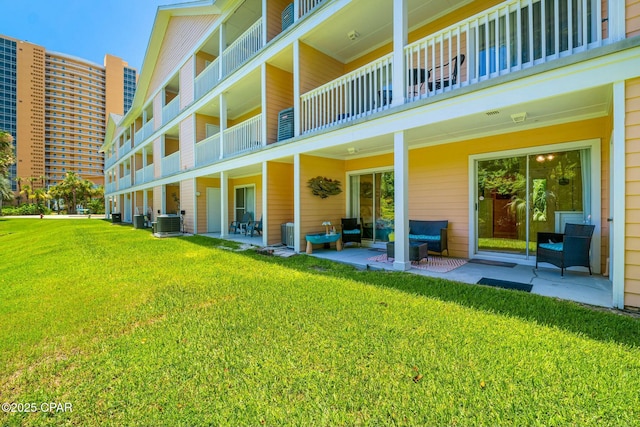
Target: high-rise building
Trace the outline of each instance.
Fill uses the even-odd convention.
[[[35,188],[58,184],[68,172],[75,172],[80,176],[97,184],[103,184],[104,159],[99,150],[104,138],[106,120],[109,113],[124,114],[131,106],[136,83],[136,71],[120,58],[106,54],[102,65],[66,54],[48,51],[44,47],[25,41],[0,35],[0,129],[13,134],[17,160],[10,170],[10,177],[14,192],[19,190],[18,177],[28,181]]]

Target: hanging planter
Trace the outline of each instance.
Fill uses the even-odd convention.
[[[340,187],[341,186],[341,182],[337,180],[332,180],[328,178],[319,176],[308,180],[308,186],[311,190],[313,195],[318,196],[323,199],[328,197],[328,196],[340,194],[342,191]]]

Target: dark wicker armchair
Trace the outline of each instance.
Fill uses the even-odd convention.
[[[572,224],[566,223],[564,234],[539,232],[537,235],[537,245],[536,270],[538,267],[538,263],[544,262],[549,263],[561,268],[561,275],[563,276],[564,269],[573,266],[582,266],[588,268],[591,276],[590,260],[589,256],[591,241],[595,226],[594,225]]]
[[[342,230],[342,242],[345,244],[349,242],[353,242],[357,243],[361,246],[362,232],[362,228],[361,224],[358,224],[357,218],[341,218]]]

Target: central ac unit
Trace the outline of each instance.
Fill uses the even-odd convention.
[[[293,108],[289,108],[279,112],[278,117],[278,124],[277,141],[279,141],[291,138],[294,136],[294,112]]]
[[[290,222],[281,224],[281,239],[283,244],[289,248],[294,248],[294,239],[295,241],[294,234],[295,232],[294,223]]]
[[[282,23],[282,31],[283,31],[291,25],[293,24],[294,20],[294,5],[295,4],[291,3],[290,4],[286,6],[281,15]]]

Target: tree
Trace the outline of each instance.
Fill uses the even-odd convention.
[[[6,176],[10,166],[15,163],[15,157],[13,143],[14,139],[10,133],[4,131],[0,131],[0,175]]]
[[[29,200],[33,200],[33,191],[32,187],[28,184],[24,184],[19,191],[20,196],[24,196],[28,203]]]
[[[76,213],[76,206],[81,202],[83,206],[88,207],[92,199],[97,198],[104,199],[104,190],[100,187],[94,188],[94,184],[90,180],[83,179],[73,172],[68,172],[64,180],[57,185],[50,188],[48,193],[48,197],[54,200],[59,204],[59,200],[62,199],[67,209],[68,213]]]
[[[3,201],[8,201],[12,200],[14,196],[13,192],[11,188],[11,182],[7,177],[0,175],[0,215],[2,215],[2,205]]]

